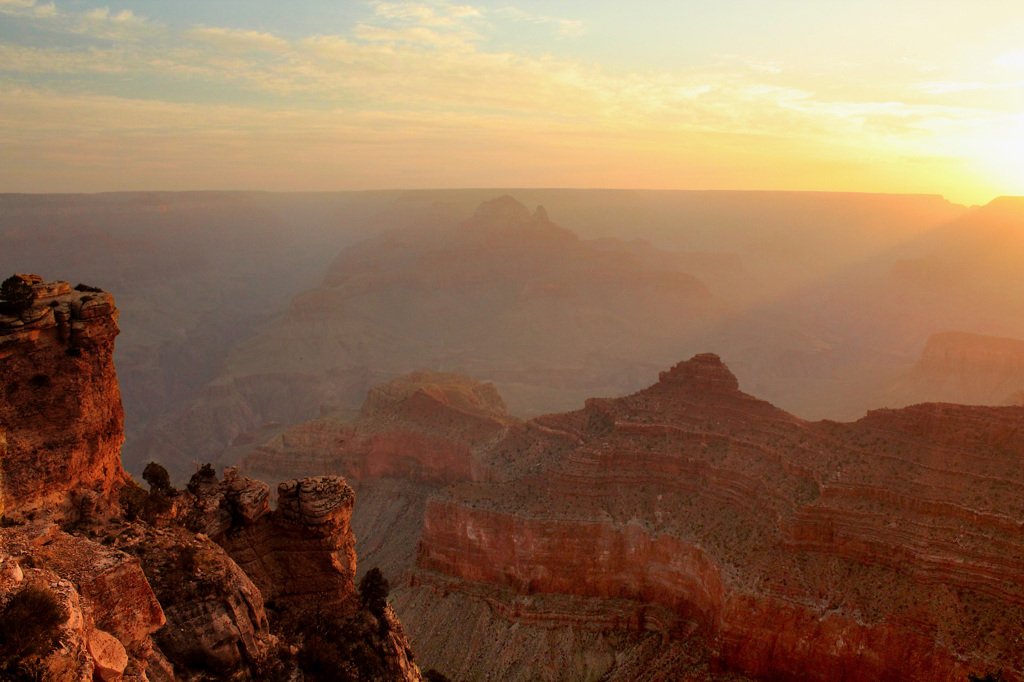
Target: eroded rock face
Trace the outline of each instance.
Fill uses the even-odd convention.
[[[0,562],[6,570],[7,580],[0,578],[0,594],[17,586],[32,583],[45,585],[60,596],[69,615],[69,620],[63,627],[88,656],[71,646],[60,654],[63,663],[54,662],[54,666],[79,665],[85,661],[107,679],[120,679],[112,673],[120,664],[122,672],[129,663],[139,676],[144,674],[153,651],[152,635],[165,623],[164,614],[137,558],[115,548],[78,536],[63,532],[50,522],[39,521],[0,530]]]
[[[0,508],[8,515],[23,516],[32,510],[47,509],[49,513],[77,516],[86,496],[89,513],[109,513],[116,500],[116,491],[127,478],[120,465],[119,449],[123,441],[123,413],[112,356],[118,313],[111,296],[102,291],[75,291],[64,281],[44,283],[37,275],[24,275],[38,295],[33,306],[17,316],[0,315],[0,431],[5,432],[6,452],[0,460]]]
[[[417,682],[422,679],[400,621],[388,607],[382,614],[374,614],[358,599],[353,581],[356,569],[355,539],[350,524],[355,496],[343,478],[336,476],[310,477],[279,483],[276,510],[267,507],[268,487],[259,481],[240,476],[230,467],[220,483],[196,477],[190,485],[192,509],[183,511],[186,523],[205,521],[204,527],[242,569],[238,572],[257,587],[256,596],[261,596],[284,613],[297,614],[307,627],[311,618],[331,618],[333,623],[346,623],[337,633],[342,640],[332,644],[372,652],[373,667],[381,679]],[[210,666],[230,668],[230,660],[212,661]],[[204,622],[210,619],[202,613],[190,615],[190,619]],[[162,648],[174,650],[175,646],[169,643]],[[174,618],[175,608],[170,609],[169,618]]]
[[[271,511],[268,506],[269,490],[264,483],[240,476],[232,467],[221,482],[212,486],[196,487],[192,507],[182,513],[188,525],[200,524],[202,530],[222,546],[258,588],[264,599],[287,605],[311,605],[352,606],[356,603],[353,581],[356,564],[355,541],[350,524],[355,495],[341,477],[327,476],[286,481],[278,485],[277,510]]]
[[[273,641],[261,592],[223,549],[203,535],[195,535],[182,528],[169,527],[160,533],[145,532],[136,540],[145,544],[143,565],[164,608],[167,624],[153,635],[162,654],[177,664],[179,674],[184,678],[196,673],[232,674],[246,670],[265,656]]]
[[[412,564],[420,534],[423,509],[429,493],[454,481],[483,480],[508,474],[508,465],[494,466],[484,454],[492,441],[509,428],[520,429],[521,420],[511,417],[493,384],[479,382],[459,374],[418,371],[374,387],[367,394],[358,417],[350,421],[327,417],[288,429],[256,449],[240,463],[240,469],[264,481],[319,474],[340,474],[353,486],[362,502],[353,509],[352,524],[357,537],[373,539],[360,546],[360,565],[380,568],[392,580],[399,581]],[[528,466],[528,458],[516,453],[515,458]]]
[[[216,679],[264,679],[273,643],[264,604],[264,593],[285,603],[337,610],[366,621],[373,629],[353,635],[351,647],[373,646],[378,680],[420,681],[402,626],[392,614],[381,622],[359,605],[353,583],[356,560],[350,520],[355,495],[340,477],[323,477],[286,482],[278,488],[278,511],[270,512],[268,487],[230,471],[222,482],[206,468],[185,492],[133,490],[119,462],[123,415],[111,356],[117,315],[110,296],[97,291],[72,292],[66,282],[44,283],[38,276],[23,276],[37,294],[37,302],[16,317],[0,317],[0,507],[5,523],[0,526],[0,600],[23,589],[28,581],[46,585],[68,612],[59,649],[34,664],[41,679],[157,682]],[[238,551],[252,578],[202,530]],[[277,666],[281,675],[299,674],[293,660]]]
[[[71,581],[91,608],[97,627],[115,636],[126,648],[144,659],[149,656],[150,636],[166,622],[163,611],[143,571],[138,559],[126,553],[87,539],[54,531],[53,536],[32,553],[35,559]]]
[[[659,609],[679,620],[668,629],[646,622],[638,628],[663,631],[665,653],[683,638],[697,638],[711,671],[739,673],[766,680],[903,680],[963,682],[969,672],[999,669],[1014,681],[1024,677],[1024,650],[1019,639],[1024,613],[1024,408],[990,408],[935,404],[873,412],[856,423],[805,422],[739,391],[734,376],[709,353],[676,366],[651,387],[625,398],[590,400],[584,410],[534,420],[532,451],[546,446],[553,455],[536,457],[540,469],[503,483],[465,482],[449,487],[428,501],[414,582],[396,602],[415,640],[428,641],[426,663],[459,672],[461,679],[483,679],[486,673],[452,642],[442,647],[424,619],[434,606],[443,612],[452,592],[463,593],[463,612],[480,599],[527,622],[561,599],[582,599],[587,608],[562,612],[566,626],[576,618],[605,623],[619,600]],[[632,635],[610,649],[624,661],[641,641]],[[661,672],[633,664],[633,679],[656,679]],[[543,675],[542,679],[587,679],[583,667],[571,676]],[[637,628],[621,618],[605,632]],[[433,575],[456,580],[439,589]]]

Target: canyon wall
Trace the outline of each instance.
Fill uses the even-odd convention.
[[[937,404],[873,412],[856,423],[804,422],[738,391],[734,377],[714,355],[701,355],[662,374],[658,384],[623,399],[589,401],[584,411],[546,418],[549,430],[577,435],[578,445],[540,473],[504,484],[465,482],[446,488],[427,503],[417,563],[425,585],[435,573],[466,581],[468,595],[478,583],[507,589],[506,606],[527,595],[570,595],[591,599],[623,599],[663,607],[688,624],[682,631],[700,633],[713,670],[775,680],[964,680],[971,670],[999,669],[1016,681],[1024,672],[1020,627],[1024,620],[1024,432],[1023,408],[987,408]],[[450,669],[482,679],[464,655],[448,651]],[[403,596],[399,604],[418,614],[425,599],[422,586]],[[461,588],[433,590],[436,604]],[[415,639],[422,615],[407,617]]]
[[[589,399],[582,410],[525,421],[492,416],[491,428],[475,431],[480,415],[450,408],[456,381],[440,392],[425,390],[428,374],[379,391],[400,398],[387,406],[369,400],[358,420],[342,423],[324,419],[291,429],[254,452],[243,464],[284,473],[289,466],[355,474],[365,521],[352,518],[361,545],[401,580],[391,599],[424,663],[459,679],[560,680],[905,680],[963,682],[969,674],[1000,670],[1009,681],[1024,675],[1024,428],[1024,408],[929,404],[874,411],[854,423],[804,421],[740,391],[736,378],[715,355],[703,354],[661,373],[657,384],[622,399]],[[443,447],[423,445],[428,424],[438,424]],[[398,452],[418,461],[417,468],[384,466]],[[471,466],[451,469],[452,452],[461,452]],[[367,448],[369,433],[389,447]],[[459,472],[446,479],[424,472]]]
[[[120,447],[123,441],[123,414],[112,356],[118,313],[110,294],[100,291],[73,291],[66,281],[45,283],[36,275],[24,275],[36,295],[33,305],[17,314],[0,315],[0,430],[5,431],[6,453],[0,461],[0,507],[6,514],[23,514],[43,506],[59,507],[69,514],[75,506],[111,506],[116,489],[127,479],[120,465]]]

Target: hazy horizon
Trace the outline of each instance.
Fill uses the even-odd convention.
[[[399,2],[305,3],[285,8],[266,2],[171,5],[150,0],[80,1],[0,0],[0,139],[5,149],[0,191],[42,193],[185,190],[302,191],[488,187],[860,192],[940,195],[959,204],[983,204],[999,195],[1024,195],[1024,121],[1019,94],[1024,83],[1023,6],[1001,1],[972,6],[952,1],[900,5],[800,1],[646,4],[625,9],[612,2]]]

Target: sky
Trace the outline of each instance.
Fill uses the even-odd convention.
[[[811,190],[941,194],[958,203],[984,203],[999,195],[1024,193],[1024,3],[1019,0],[699,0],[549,0],[388,2],[377,0],[124,0],[0,0],[0,192],[74,192],[201,189],[320,190],[457,187],[595,187],[673,189]]]

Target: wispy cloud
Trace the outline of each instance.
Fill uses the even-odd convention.
[[[937,71],[939,67],[928,61],[906,57],[899,58],[899,63],[910,66],[920,73],[931,73]]]
[[[586,32],[585,24],[581,21],[528,13],[515,7],[507,6],[497,11],[500,15],[516,21],[553,26],[557,35],[561,38],[567,38],[578,37]]]
[[[0,0],[0,14],[25,17],[48,17],[56,15],[57,11],[53,3],[37,4],[36,0]]]
[[[1003,89],[1024,87],[1024,81],[1000,82],[965,81],[931,81],[910,85],[912,89],[931,94],[944,94],[971,91],[1002,90]]]
[[[377,16],[393,20],[400,20],[425,26],[443,27],[459,25],[469,18],[478,18],[482,16],[481,10],[468,5],[456,5],[446,2],[438,1],[434,2],[374,2]]]
[[[1019,51],[1006,54],[1001,56],[995,60],[995,64],[999,66],[1006,66],[1016,68],[1024,68],[1024,51]]]
[[[246,30],[229,29],[217,27],[198,27],[188,31],[183,35],[186,39],[207,44],[214,48],[235,52],[266,52],[279,53],[287,51],[290,47],[288,41],[269,33]]]

